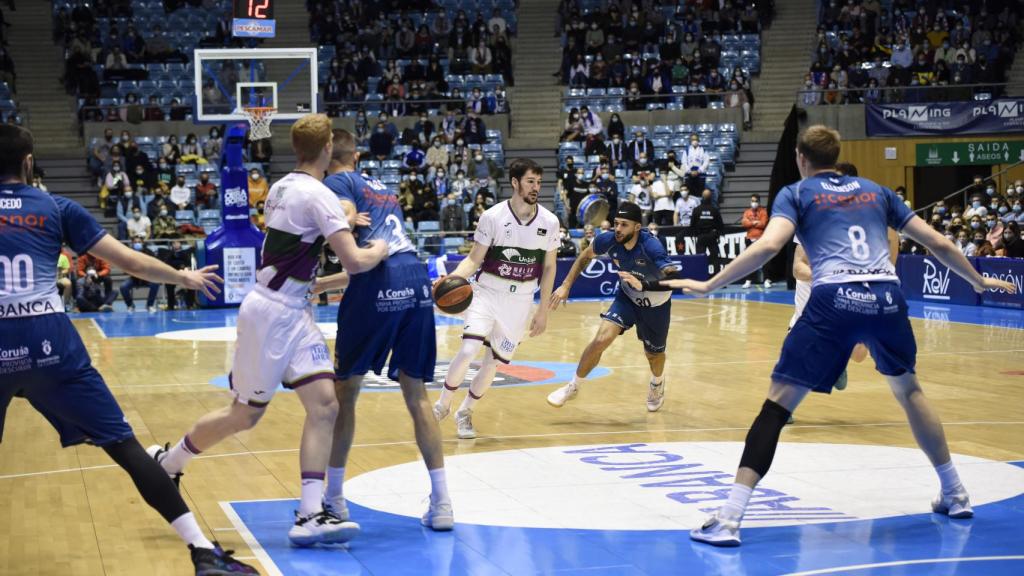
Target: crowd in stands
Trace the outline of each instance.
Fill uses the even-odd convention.
[[[79,98],[80,119],[84,121],[124,121],[185,120],[192,108],[184,105],[195,92],[190,57],[196,47],[240,47],[242,42],[231,37],[231,2],[224,0],[104,0],[94,2],[61,0],[53,3],[54,41],[64,48],[66,65],[61,79],[67,92]]]
[[[21,124],[23,119],[15,99],[17,88],[17,76],[15,64],[7,48],[8,44],[7,33],[11,24],[6,19],[4,12],[0,9],[0,122],[11,124]],[[8,6],[13,9],[13,3]]]
[[[888,103],[963,100],[1001,96],[1002,86],[991,86],[1005,81],[1021,38],[1018,28],[1024,5],[1014,2],[971,2],[960,0],[940,2],[914,2],[910,0],[821,0],[819,7],[819,24],[810,59],[811,66],[805,77],[800,99],[803,105],[834,105],[850,103]]]
[[[415,115],[422,111],[473,110],[479,114],[508,113],[505,87],[514,84],[510,38],[516,33],[515,5],[511,0],[499,0],[483,6],[461,6],[460,2],[407,1],[375,2],[315,0],[309,3],[311,39],[320,45],[321,88],[329,115],[352,115],[361,108],[373,115],[382,110],[393,116]]]
[[[588,105],[611,111],[724,107],[743,108],[745,127],[750,128],[750,108],[754,101],[749,78],[760,70],[760,31],[770,20],[774,11],[772,2],[751,0],[686,2],[645,1],[596,3],[588,0],[563,0],[559,9],[559,28],[563,49],[560,69],[555,75],[570,88],[569,97],[588,96]],[[579,106],[569,99],[567,107]]]
[[[1005,192],[998,191],[992,181],[987,182],[980,176],[976,176],[972,185],[965,195],[966,205],[940,200],[931,208],[928,218],[931,225],[957,246],[966,256],[989,257],[994,256],[1018,258],[1024,258],[1024,181],[1019,180],[1006,186]],[[901,253],[922,253],[924,248],[906,239],[901,246]],[[902,188],[896,188],[897,194],[902,196],[904,192]]]

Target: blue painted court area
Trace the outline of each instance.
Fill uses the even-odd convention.
[[[511,575],[556,574],[625,576],[711,574],[750,576],[796,573],[876,575],[917,574],[978,575],[1018,575],[1024,573],[1024,541],[1018,528],[1024,512],[1024,495],[977,507],[973,520],[959,521],[931,513],[848,522],[764,528],[743,528],[741,548],[721,549],[691,542],[686,531],[545,529],[458,524],[451,533],[436,533],[420,526],[417,519],[369,509],[349,503],[353,519],[361,524],[363,533],[345,547],[300,549],[289,547],[286,535],[297,500],[233,502],[229,506],[263,552],[283,576],[314,575]]]
[[[71,314],[72,318],[87,318],[94,319],[107,338],[148,337],[167,332],[176,331],[235,327],[237,308],[197,310],[189,311],[185,310],[153,313],[141,312],[129,313],[118,303],[115,312],[105,313]],[[917,301],[908,301],[911,317],[943,322],[952,322],[1018,329],[1024,329],[1024,311],[1007,308],[951,305]],[[768,290],[730,288],[717,292],[708,298],[715,300],[731,300],[793,305],[794,291],[774,289]],[[337,316],[337,304],[313,308],[318,323],[335,323]],[[435,321],[438,326],[461,324],[460,319],[436,313]],[[673,299],[693,299],[692,296],[677,295]]]

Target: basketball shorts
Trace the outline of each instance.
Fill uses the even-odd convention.
[[[670,321],[671,299],[660,305],[654,306],[640,306],[633,301],[620,290],[616,292],[615,298],[607,311],[601,314],[601,318],[615,324],[621,328],[620,335],[636,325],[638,339],[643,342],[646,353],[657,354],[665,352]]]
[[[774,380],[806,387],[817,392],[828,393],[845,368],[854,346],[860,341],[866,345],[875,361],[877,371],[886,376],[898,376],[915,370],[917,347],[907,312],[907,306],[898,283],[893,282],[825,284],[813,288],[805,309],[785,339],[779,360],[772,374]]]
[[[506,290],[475,284],[473,290],[473,300],[466,313],[463,335],[463,339],[479,339],[490,349],[494,358],[503,363],[509,363],[522,339],[531,316],[534,301],[533,294],[513,294]]]
[[[338,314],[338,332],[336,344],[335,373],[339,379],[365,375],[370,370],[379,375],[390,357],[387,375],[391,380],[398,381],[400,371],[411,377],[429,382],[433,380],[436,355],[436,341],[431,284],[425,266],[413,253],[404,252],[393,255],[370,271],[353,275],[341,301]]]
[[[229,377],[230,386],[237,400],[254,407],[264,407],[270,402],[279,384],[291,390],[321,379],[334,380],[333,368],[326,342],[314,319],[310,305],[303,299],[285,295],[258,285],[244,299],[239,311],[237,323],[237,336],[233,367]]]
[[[99,373],[92,367],[90,358],[76,330],[66,315],[61,313],[23,318],[0,319],[0,441],[2,436],[6,410],[13,396],[24,397],[58,432],[62,446],[66,447],[86,442],[99,446],[108,445],[133,437],[133,432],[124,414]]]

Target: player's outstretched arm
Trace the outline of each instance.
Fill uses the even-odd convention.
[[[989,277],[985,277],[978,273],[973,266],[956,246],[918,217],[915,214],[903,229],[904,233],[923,246],[943,264],[970,283],[976,292],[982,293],[986,290],[1002,290],[1012,294],[1017,290],[1014,284]]]
[[[327,238],[329,244],[338,257],[345,269],[351,274],[355,274],[367,271],[373,268],[388,256],[388,244],[381,240],[371,240],[366,248],[359,248],[350,229],[343,229],[336,232]]]
[[[795,231],[795,227],[792,221],[782,217],[775,217],[770,220],[762,237],[728,265],[716,276],[705,282],[699,282],[692,280],[665,280],[660,284],[674,288],[680,288],[688,292],[699,294],[705,294],[727,285],[746,276],[760,268],[780,251],[785,244],[791,239]]]
[[[311,292],[315,295],[331,290],[336,290],[348,287],[350,277],[346,270],[336,274],[324,276],[317,278]]]
[[[572,286],[575,281],[581,273],[595,256],[592,242],[575,260],[569,272],[557,289],[552,292],[549,301],[549,308],[553,310],[566,301]]]
[[[220,290],[218,286],[224,282],[215,272],[219,266],[213,265],[197,270],[176,270],[157,259],[125,246],[107,234],[99,240],[88,252],[120,268],[133,277],[160,284],[175,284],[191,290],[200,290],[209,298],[213,299]]]

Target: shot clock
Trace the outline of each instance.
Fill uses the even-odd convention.
[[[234,0],[234,5],[232,27],[232,33],[233,37],[256,38],[273,38],[276,33],[276,22],[274,18],[274,0]]]

